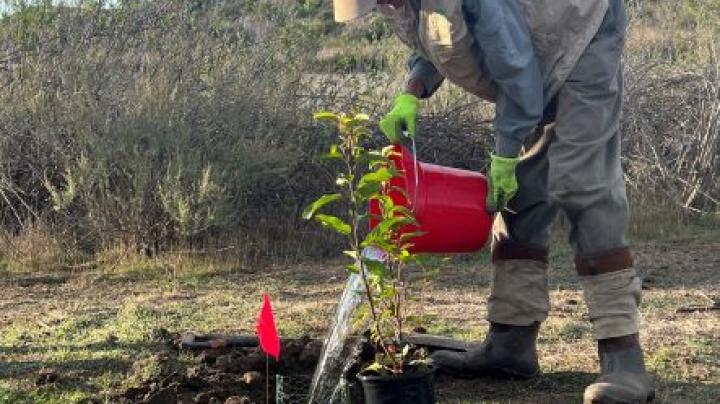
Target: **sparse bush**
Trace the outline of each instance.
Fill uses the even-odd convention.
[[[103,9],[91,2],[72,8],[54,7],[45,2],[35,6],[21,5],[16,13],[0,21],[0,38],[4,38],[0,75],[0,196],[0,220],[11,236],[27,221],[40,220],[66,227],[90,240],[85,243],[89,254],[117,243],[132,246],[150,245],[156,251],[186,244],[213,245],[213,240],[236,243],[244,237],[226,237],[241,232],[248,237],[272,239],[278,246],[302,225],[294,215],[306,201],[303,190],[324,179],[306,158],[322,140],[310,136],[309,111],[312,103],[301,101],[303,68],[309,63],[317,35],[299,23],[286,22],[266,32],[244,24],[250,18],[240,9],[235,17],[227,18],[229,6],[203,9],[183,1],[142,1],[122,3],[117,9]],[[280,14],[274,16],[278,21],[290,17]]]
[[[50,228],[46,223],[37,221],[24,223],[23,227],[11,237],[6,236],[0,237],[0,249],[4,258],[3,265],[12,270],[19,271],[45,271],[69,268],[78,263],[81,258],[77,254],[77,246],[72,238],[58,230]]]
[[[298,218],[303,206],[332,180],[329,170],[313,157],[328,146],[332,135],[308,120],[312,111],[326,109],[370,112],[377,119],[401,88],[406,51],[380,18],[371,17],[346,27],[334,24],[327,2],[271,0],[200,1],[162,0],[125,0],[110,8],[91,0],[72,7],[59,7],[48,1],[13,1],[16,11],[0,20],[0,225],[7,241],[24,235],[28,226],[52,230],[49,234],[62,237],[61,248],[74,250],[71,261],[91,258],[108,248],[149,254],[177,249],[234,251],[241,259],[296,258],[333,253],[338,239],[330,239]],[[717,214],[720,197],[718,114],[720,80],[717,43],[720,27],[717,1],[628,1],[632,17],[626,61],[625,160],[628,180],[636,205],[660,201],[679,218],[700,212]],[[423,109],[417,151],[423,160],[472,169],[482,170],[491,144],[493,107],[446,84]],[[2,256],[18,254],[2,247]]]

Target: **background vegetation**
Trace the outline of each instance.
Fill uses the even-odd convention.
[[[373,16],[343,27],[332,22],[329,2],[320,0],[128,1],[81,1],[71,7],[40,1],[3,2],[15,10],[0,20],[0,255],[8,268],[72,268],[125,261],[131,256],[174,254],[221,256],[240,265],[257,259],[296,260],[337,251],[316,225],[303,223],[299,213],[311,197],[330,188],[333,172],[314,157],[329,144],[332,134],[310,121],[313,110],[358,110],[379,117],[401,86],[407,52],[391,34],[383,19]],[[636,213],[632,232],[637,238],[682,234],[684,225],[697,222],[712,226],[720,208],[720,66],[717,39],[720,35],[720,0],[635,0],[627,2],[632,17],[626,57],[625,164]],[[481,170],[491,143],[493,109],[447,84],[424,108],[420,126],[419,153],[424,160]]]
[[[164,338],[183,330],[253,333],[261,292],[270,292],[282,336],[323,335],[341,292],[345,274],[340,264],[307,261],[336,254],[339,239],[327,239],[319,225],[303,221],[300,213],[310,199],[333,188],[334,170],[315,158],[336,136],[311,120],[316,110],[368,113],[377,120],[402,85],[407,51],[393,38],[383,20],[373,16],[347,26],[333,24],[328,0],[163,0],[79,1],[72,7],[59,7],[56,1],[0,1],[0,14],[11,5],[15,12],[0,19],[0,403],[112,402],[118,392],[155,383],[167,373],[191,371],[198,359],[181,352],[167,353]],[[631,19],[626,56],[624,161],[634,209],[632,230],[637,266],[643,279],[643,340],[649,369],[657,378],[660,403],[707,403],[720,395],[720,324],[718,320],[720,245],[718,241],[720,73],[720,0],[627,0]],[[441,403],[577,403],[598,367],[582,295],[562,232],[558,231],[551,278],[552,314],[541,330],[539,344],[544,376],[527,382],[443,381],[437,385]],[[468,340],[481,340],[487,327],[485,301],[490,285],[489,256],[485,253],[436,260],[437,279],[417,294],[420,321],[430,332]],[[447,84],[423,107],[418,145],[422,160],[482,170],[491,143],[493,109]],[[382,145],[383,136],[374,132],[373,141]],[[46,375],[59,377],[49,384]]]

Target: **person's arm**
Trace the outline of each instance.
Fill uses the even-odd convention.
[[[394,105],[391,111],[380,120],[379,127],[391,143],[396,144],[402,142],[404,133],[413,138],[416,134],[416,121],[419,104],[418,99],[430,97],[444,80],[432,63],[427,60],[413,54],[408,63],[409,74],[404,91],[395,98]]]
[[[409,73],[405,89],[406,92],[422,99],[431,97],[444,80],[444,77],[440,74],[432,63],[426,59],[414,53],[408,60],[408,67]]]
[[[482,52],[483,66],[497,87],[495,128],[496,132],[495,154],[505,157],[516,157],[520,152],[523,142],[533,131],[542,118],[543,106],[543,83],[539,66],[525,21],[515,0],[464,0],[464,8],[471,31]]]

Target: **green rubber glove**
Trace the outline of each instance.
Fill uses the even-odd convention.
[[[493,154],[491,157],[491,161],[489,173],[489,188],[486,202],[488,211],[493,212],[499,212],[503,210],[511,199],[515,196],[518,190],[518,184],[515,172],[520,160],[519,158],[511,158],[498,156]]]
[[[393,109],[380,121],[379,126],[381,130],[392,144],[397,144],[402,142],[403,131],[407,131],[410,137],[414,137],[416,132],[416,119],[419,101],[414,95],[406,93],[402,93],[395,98]]]

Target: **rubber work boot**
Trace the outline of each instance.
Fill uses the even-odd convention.
[[[584,395],[584,404],[635,404],[651,402],[654,398],[655,394],[652,378],[647,374],[644,364],[643,354],[637,333],[629,336],[607,339],[598,341],[598,350],[601,368],[601,375],[595,382],[586,388]]]
[[[540,323],[536,322],[529,326],[517,326],[495,323],[491,323],[489,333],[483,342],[466,352],[438,351],[432,354],[431,358],[439,372],[459,378],[494,377],[527,379],[536,376],[539,372],[536,342]]]

